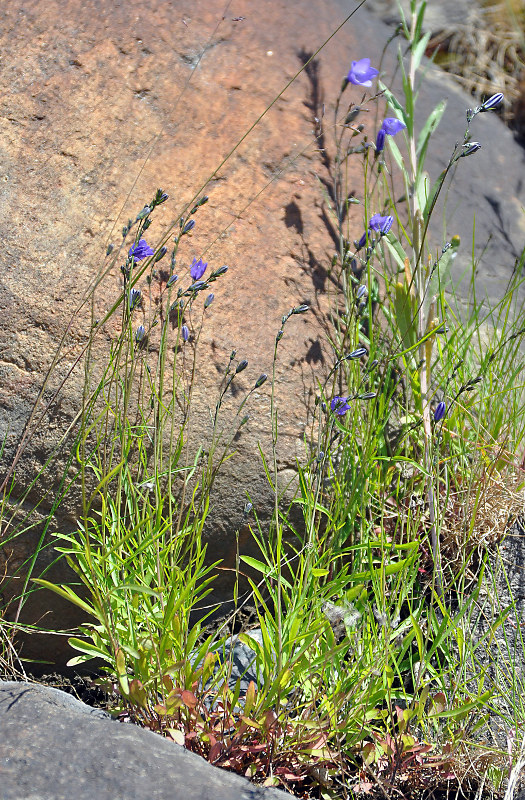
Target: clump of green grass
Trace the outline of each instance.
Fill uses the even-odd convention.
[[[503,298],[489,309],[477,298],[474,276],[462,311],[448,275],[460,247],[459,237],[435,244],[429,226],[439,194],[465,158],[476,158],[484,119],[502,100],[497,95],[470,111],[446,169],[432,181],[424,169],[427,152],[446,107],[442,102],[422,124],[417,120],[417,77],[429,37],[423,33],[424,2],[411,0],[410,16],[403,19],[404,43],[399,55],[404,95],[396,98],[367,58],[354,61],[336,99],[333,124],[318,118],[316,136],[334,144],[325,198],[339,245],[329,267],[336,287],[327,346],[334,356],[331,369],[319,384],[293,500],[286,502],[278,481],[279,419],[275,388],[280,342],[297,315],[309,312],[302,304],[287,311],[276,334],[270,385],[271,453],[261,453],[261,463],[275,496],[271,524],[265,527],[248,501],[244,516],[260,549],[258,558],[237,554],[233,617],[244,601],[238,583],[246,567],[259,630],[242,632],[238,639],[254,654],[256,681],[233,677],[226,641],[233,619],[212,634],[205,631],[202,609],[214,579],[202,537],[218,468],[231,453],[235,431],[221,428],[221,406],[247,362],[232,352],[215,402],[210,447],[190,455],[187,444],[199,339],[213,295],[211,283],[225,279],[226,266],[209,270],[200,258],[178,276],[196,215],[203,215],[207,196],[198,195],[179,217],[178,226],[154,248],[146,244],[159,207],[169,198],[161,189],[124,229],[114,262],[122,261],[120,298],[92,328],[90,344],[109,321],[120,320],[105,366],[95,369],[86,347],[84,394],[72,456],[83,499],[75,532],[54,534],[54,543],[80,578],[80,586],[54,585],[41,575],[36,581],[78,605],[91,620],[69,641],[76,652],[71,665],[101,659],[118,692],[121,712],[210,760],[268,785],[282,785],[300,794],[328,798],[380,792],[385,796],[468,783],[497,790],[505,779],[501,756],[485,747],[486,716],[512,688],[479,669],[472,626],[491,552],[504,535],[507,520],[493,521],[504,501],[512,511],[523,479],[520,446],[524,431],[522,325],[518,303],[519,264]],[[361,120],[361,106],[386,101],[388,109],[371,139]],[[346,174],[349,158],[362,160],[364,190],[360,197],[349,196]],[[168,263],[158,306],[149,301],[148,292],[161,259]],[[488,637],[504,624],[509,608],[499,608]],[[238,404],[236,426],[242,426],[250,392]],[[516,707],[515,726],[522,724],[522,710]],[[268,380],[261,374],[251,392]]]

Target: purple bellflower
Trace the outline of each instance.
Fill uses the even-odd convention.
[[[437,423],[443,419],[447,410],[445,401],[440,401],[436,407],[434,414],[434,421]]]
[[[187,342],[189,338],[189,329],[187,325],[182,325],[181,329],[181,333],[183,341]]]
[[[194,257],[190,270],[190,274],[193,280],[194,281],[198,281],[203,275],[207,267],[207,263],[204,263],[200,257],[198,261]]]
[[[332,400],[330,406],[333,413],[339,416],[343,416],[345,414],[350,410],[350,406],[348,403],[348,398],[343,397],[339,396],[335,396]]]
[[[392,226],[395,218],[391,215],[383,216],[379,214],[375,214],[370,218],[369,223],[369,229],[373,230],[385,235],[389,232]]]
[[[372,86],[372,79],[376,77],[379,73],[377,69],[370,67],[370,58],[364,58],[360,60],[352,62],[351,68],[347,76],[347,81],[353,84],[368,87]]]
[[[383,128],[380,128],[377,135],[375,147],[377,153],[383,152],[385,146],[386,134]]]
[[[132,246],[129,251],[129,258],[133,257],[136,262],[140,261],[154,254],[154,250],[150,247],[144,239],[140,239],[140,241]]]
[[[394,217],[391,215],[383,216],[379,214],[375,214],[369,219],[368,229],[378,232],[382,235],[386,235],[390,230],[394,221]],[[356,252],[363,248],[366,243],[366,233],[364,233],[359,241],[355,242]]]
[[[392,136],[400,132],[401,130],[406,129],[406,125],[400,120],[396,118],[385,118],[382,125],[382,128],[386,134]]]
[[[376,140],[376,152],[379,153],[383,151],[385,145],[386,135],[393,136],[406,128],[406,124],[396,118],[385,118],[379,131],[378,132]]]

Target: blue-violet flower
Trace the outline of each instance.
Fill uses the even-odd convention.
[[[190,270],[190,275],[194,281],[198,281],[203,275],[207,267],[207,263],[204,263],[200,257],[198,261],[194,257]]]
[[[381,126],[385,133],[386,134],[391,136],[395,135],[401,131],[401,130],[406,129],[406,125],[400,120],[396,118],[385,118]]]
[[[347,80],[353,84],[368,87],[372,86],[372,79],[376,77],[379,73],[377,69],[370,67],[370,58],[364,58],[360,60],[352,62],[351,68],[347,76]]]
[[[377,153],[383,152],[385,144],[386,134],[383,128],[380,128],[377,135],[375,147]]]
[[[133,257],[135,261],[139,261],[154,254],[154,250],[150,247],[144,239],[140,239],[138,243],[133,245],[129,250],[129,257]]]
[[[346,412],[350,410],[350,406],[348,403],[348,398],[343,397],[339,396],[335,396],[332,400],[330,406],[333,413],[339,416],[346,414]]]
[[[440,401],[436,407],[434,414],[434,420],[436,423],[443,419],[446,413],[446,404],[444,401]]]
[[[394,217],[390,215],[384,216],[379,214],[375,214],[370,218],[369,223],[369,229],[374,230],[384,235],[388,233],[392,226],[394,221]]]

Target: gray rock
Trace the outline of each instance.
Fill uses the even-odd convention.
[[[154,733],[129,724],[121,724],[102,712],[91,708],[57,690],[27,683],[0,682],[0,797],[4,800],[145,800],[278,800],[287,796],[282,791],[254,786],[246,779],[212,766],[196,755]]]
[[[228,682],[230,688],[233,688],[240,677],[241,680],[241,695],[246,692],[251,681],[258,683],[258,677],[256,667],[256,656],[254,651],[246,644],[240,641],[237,635],[229,638],[226,642],[221,656],[221,660],[228,661],[231,653],[231,671]],[[246,632],[250,637],[261,644],[263,641],[261,628],[257,628]]]

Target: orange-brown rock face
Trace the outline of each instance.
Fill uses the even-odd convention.
[[[171,198],[157,213],[147,239],[153,246],[203,186],[210,200],[196,216],[196,227],[181,247],[177,272],[186,273],[193,257],[202,255],[213,269],[227,263],[230,271],[214,285],[215,299],[206,314],[199,354],[194,418],[202,420],[202,444],[206,446],[210,414],[232,348],[250,364],[235,382],[249,389],[261,372],[270,372],[275,337],[283,314],[298,303],[308,303],[317,312],[291,319],[282,342],[276,383],[280,416],[279,469],[287,480],[304,448],[302,439],[316,381],[326,373],[319,320],[326,308],[327,268],[334,245],[324,220],[317,173],[327,178],[313,135],[314,119],[324,100],[334,97],[349,66],[351,30],[339,48],[294,81],[239,146],[239,142],[344,15],[329,5],[320,19],[307,3],[269,2],[264,4],[209,2],[141,2],[117,3],[62,0],[58,2],[12,2],[4,11],[2,62],[0,216],[3,327],[0,400],[9,461],[63,333],[69,329],[47,398],[81,353],[91,321],[88,306],[77,310],[103,264],[107,243],[121,244],[121,227],[139,211],[161,185]],[[253,396],[235,457],[227,464],[214,496],[208,530],[210,555],[228,558],[248,493],[261,514],[272,500],[256,449],[259,440],[268,451],[270,423],[267,385]],[[78,408],[83,374],[79,363],[33,437],[17,471],[19,491],[27,485]],[[76,615],[45,594],[38,594],[29,615],[36,619],[50,609],[46,622],[61,628],[74,622]],[[103,280],[96,291],[96,313],[101,316],[122,289],[118,265]],[[32,552],[37,533],[18,539],[10,550],[9,572]],[[60,466],[48,469],[28,499],[33,503],[58,482]],[[59,525],[73,525],[79,502],[74,492],[63,502]],[[95,359],[103,358],[113,330],[111,326],[95,340]],[[225,419],[239,401],[231,396],[224,402]],[[39,507],[44,511],[53,499],[50,494]]]

